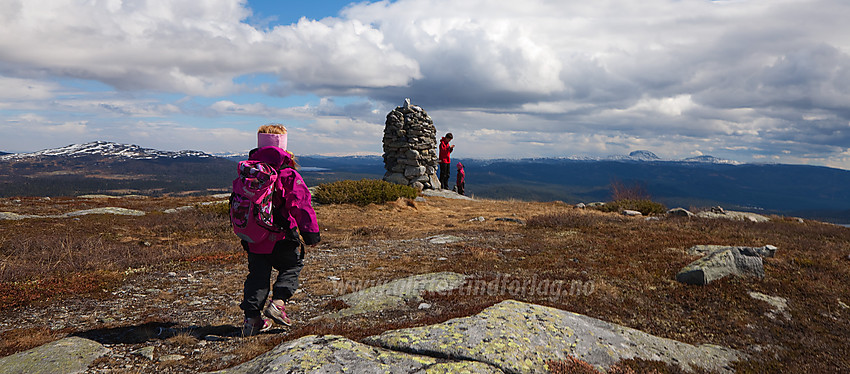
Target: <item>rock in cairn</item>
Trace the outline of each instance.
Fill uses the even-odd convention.
[[[441,187],[437,174],[438,164],[436,131],[432,120],[422,108],[411,104],[409,99],[405,99],[404,106],[396,108],[387,115],[383,139],[384,161],[387,172],[382,179],[392,183],[408,185],[418,189],[437,189]]]

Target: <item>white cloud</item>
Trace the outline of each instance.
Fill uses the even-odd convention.
[[[2,150],[10,152],[30,152],[36,150],[31,148],[31,144],[41,144],[43,149],[68,145],[88,137],[92,129],[87,121],[83,120],[77,121],[66,121],[58,122],[34,113],[25,113],[18,116],[5,118],[0,124],[0,131],[3,135],[2,140],[3,146]]]
[[[383,153],[381,141],[384,126],[354,119],[341,117],[319,117],[311,124],[305,127],[288,128],[289,132],[289,149],[297,155],[311,154],[328,155],[372,154],[379,155]]]
[[[672,158],[705,154],[748,161],[755,157],[835,165],[843,162],[850,133],[850,28],[844,18],[850,11],[850,2],[837,0],[718,1],[696,0],[616,0],[601,2],[560,1],[408,0],[354,3],[336,17],[262,29],[249,24],[250,4],[237,0],[152,2],[140,0],[73,2],[50,0],[35,2],[0,0],[0,111],[8,119],[26,112],[38,112],[55,125],[77,121],[79,113],[92,113],[85,127],[90,136],[103,136],[130,119],[145,121],[135,134],[165,144],[147,125],[174,136],[195,128],[170,116],[202,115],[212,120],[211,128],[231,127],[240,134],[259,117],[296,123],[293,131],[305,134],[303,153],[379,152],[383,115],[407,96],[430,112],[441,132],[455,131],[471,157],[519,154],[532,156],[624,154],[638,146]],[[56,77],[101,81],[127,95],[78,94],[53,81]],[[242,91],[256,95],[321,97],[320,103],[273,105],[271,100],[228,96]],[[148,99],[151,91],[213,97],[210,103]],[[276,79],[251,86],[238,78],[268,75]],[[357,96],[356,104],[334,105],[333,96]],[[222,140],[197,143],[226,149]],[[246,121],[217,122],[222,117]]]
[[[277,73],[283,81],[299,87],[327,86],[340,87],[380,87],[390,85],[403,85],[419,75],[417,63],[384,43],[380,32],[356,20],[346,21],[330,18],[323,21],[304,20],[291,26],[279,26],[269,31],[259,30],[243,22],[250,12],[241,1],[223,0],[152,2],[139,0],[78,2],[51,0],[32,2],[5,0],[4,9],[11,10],[3,16],[8,22],[0,23],[0,49],[8,69],[19,75],[45,73],[55,76],[98,80],[123,90],[148,89],[212,96],[233,92],[238,88],[232,81],[238,76],[254,73]]]
[[[0,105],[5,104],[2,102],[14,102],[18,104],[21,102],[45,100],[53,98],[60,86],[51,82],[29,79],[13,78],[0,75]]]

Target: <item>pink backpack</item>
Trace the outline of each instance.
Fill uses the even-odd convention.
[[[278,233],[282,231],[274,222],[273,211],[273,195],[278,179],[278,171],[268,164],[260,161],[249,160],[238,162],[238,176],[233,182],[233,190],[230,201],[230,221],[235,234],[241,239],[249,243],[258,243],[266,240],[272,232]]]

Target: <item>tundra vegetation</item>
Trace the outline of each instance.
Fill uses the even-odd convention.
[[[849,370],[850,328],[850,228],[775,215],[766,223],[672,217],[650,220],[591,209],[581,209],[559,202],[529,202],[513,200],[458,200],[430,197],[418,202],[402,191],[404,198],[385,195],[373,202],[356,199],[316,206],[324,242],[308,251],[301,291],[291,312],[297,323],[290,329],[240,340],[238,344],[214,348],[218,342],[200,342],[187,326],[206,322],[179,320],[149,310],[144,318],[152,325],[186,326],[187,333],[170,337],[166,344],[202,352],[180,361],[158,364],[173,372],[221,369],[251,359],[283,341],[313,334],[338,334],[356,340],[388,330],[436,323],[476,313],[503,300],[514,299],[584,314],[690,344],[718,344],[750,353],[754,359],[736,364],[738,372],[839,372]],[[74,218],[36,218],[0,221],[0,314],[4,320],[22,312],[37,313],[47,303],[80,303],[117,297],[114,291],[126,283],[158,281],[152,274],[229,270],[206,291],[239,300],[245,268],[245,256],[228,224],[226,204],[206,204],[210,197],[173,197],[100,199],[27,197],[0,199],[0,211],[34,215],[48,215],[98,207],[113,206],[146,211],[144,216],[87,215]],[[340,281],[382,283],[411,275],[447,270],[472,276],[461,290],[508,279],[593,286],[588,292],[522,292],[507,286],[502,292],[429,292],[422,297],[433,307],[345,317],[331,323],[310,319],[348,307],[336,298]],[[775,257],[764,259],[764,279],[729,277],[699,287],[675,282],[676,272],[697,258],[684,250],[697,244],[779,247]],[[5,356],[72,334],[123,328],[119,318],[56,330],[47,325],[12,326],[1,331],[0,355]],[[186,310],[208,308],[233,325],[241,323],[241,311],[232,304],[185,306]],[[644,361],[622,361],[617,368],[623,372],[677,372],[675,368]],[[753,292],[787,299],[787,315],[775,316],[769,304],[748,295]],[[594,372],[577,361],[549,363],[552,373]],[[450,235],[461,239],[435,247],[420,244],[434,235]],[[155,334],[143,335],[135,327],[136,340],[155,339]],[[342,189],[364,190],[363,186],[348,181]],[[162,211],[184,206],[196,206],[167,214]]]

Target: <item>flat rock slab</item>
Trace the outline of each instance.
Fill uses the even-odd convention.
[[[474,316],[459,318],[435,325],[391,331],[367,338],[363,341],[389,349],[437,357],[484,362],[509,373],[548,373],[545,363],[549,360],[563,360],[569,355],[583,360],[603,370],[621,359],[639,358],[647,360],[656,360],[678,365],[688,370],[698,367],[718,372],[732,373],[731,362],[741,359],[743,355],[735,350],[711,345],[694,346],[673,340],[654,336],[637,330],[578,314],[548,307],[508,300],[495,305]]]
[[[439,197],[454,199],[471,200],[475,200],[467,196],[461,195],[451,190],[437,189],[426,189],[422,191],[422,194],[426,196]]]
[[[0,374],[49,374],[60,373],[67,374],[84,372],[93,361],[109,352],[104,346],[94,341],[78,337],[68,337],[48,344],[2,358],[0,358]]]
[[[329,318],[336,318],[371,312],[400,308],[409,302],[422,302],[421,294],[427,291],[434,292],[441,292],[451,290],[462,286],[469,276],[451,272],[441,272],[417,275],[388,282],[384,284],[350,293],[337,298],[351,306],[324,317]]]
[[[117,207],[105,207],[103,208],[96,208],[84,210],[77,211],[66,213],[62,215],[56,216],[56,218],[63,217],[73,217],[85,215],[96,214],[109,214],[118,215],[137,216],[141,216],[145,215],[145,212],[137,210],[130,209]]]
[[[282,343],[272,350],[246,363],[216,372],[223,374],[288,373],[432,373],[502,373],[497,368],[478,362],[442,362],[436,358],[392,351],[352,341],[344,337],[329,335],[323,336],[311,335],[292,341]]]
[[[432,236],[424,239],[433,244],[448,244],[462,241],[465,239],[457,236],[449,235],[438,235]]]
[[[689,249],[693,253],[699,253],[704,250],[708,253],[683,268],[676,274],[676,280],[682,283],[697,285],[704,285],[721,278],[728,276],[750,276],[764,278],[763,260],[758,249],[763,247],[726,247],[702,246],[702,249]]]
[[[726,219],[739,221],[762,222],[767,222],[771,220],[769,218],[755,213],[732,211],[726,211],[722,213],[719,213],[708,211],[696,213],[697,217],[711,219]]]
[[[767,245],[760,247],[732,246],[717,245],[696,245],[687,249],[687,253],[690,255],[697,255],[704,256],[711,253],[735,248],[741,252],[750,255],[758,255],[762,257],[775,257],[775,253],[779,249],[775,246],[771,245]]]
[[[147,214],[143,211],[117,207],[104,207],[102,208],[96,208],[71,212],[57,215],[46,215],[42,216],[36,215],[21,215],[10,212],[0,212],[0,220],[19,220],[33,218],[62,218],[75,217],[93,214],[110,214],[117,215],[142,216]]]
[[[170,214],[197,209],[200,206],[207,206],[219,204],[224,204],[229,202],[229,200],[218,200],[216,201],[203,202],[195,204],[177,207],[175,208],[165,209],[162,213]]]

